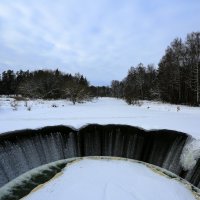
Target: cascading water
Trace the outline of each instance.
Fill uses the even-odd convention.
[[[94,125],[89,125],[78,130],[68,127],[61,126],[47,127],[37,130],[26,130],[0,134],[0,187],[22,174],[36,167],[55,161],[74,157],[93,156],[111,156],[128,158],[142,161],[159,166],[187,179],[190,182],[196,186],[200,187],[200,162],[199,160],[193,168],[185,169],[180,160],[184,146],[190,137],[186,134],[174,131],[165,130],[147,131],[134,127],[122,125],[105,125],[105,126],[93,124]]]

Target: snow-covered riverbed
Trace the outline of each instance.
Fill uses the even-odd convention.
[[[180,109],[177,113],[177,106],[173,105],[156,102],[143,101],[142,106],[132,106],[128,105],[122,100],[111,98],[101,98],[82,104],[73,105],[69,102],[65,100],[49,101],[38,100],[32,101],[28,101],[26,108],[25,103],[22,101],[18,103],[16,112],[14,111],[10,104],[11,99],[1,98],[0,101],[0,132],[12,131],[27,128],[38,128],[51,125],[69,125],[78,128],[89,123],[110,124],[124,124],[142,127],[145,129],[170,129],[185,132],[192,135],[196,138],[200,138],[200,108],[185,106],[180,106]],[[31,111],[28,111],[27,107],[30,107]]]

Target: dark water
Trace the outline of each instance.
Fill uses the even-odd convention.
[[[180,162],[180,157],[183,148],[189,136],[186,134],[174,131],[165,130],[147,131],[134,127],[122,125],[105,125],[105,126],[93,124],[77,130],[69,127],[61,126],[47,127],[37,130],[25,130],[0,134],[0,187],[23,173],[41,165],[58,160],[75,157],[90,156],[113,156],[129,158],[138,160],[153,164],[164,168],[186,179],[193,184],[198,187],[200,186],[200,159],[194,168],[187,172],[183,171]]]

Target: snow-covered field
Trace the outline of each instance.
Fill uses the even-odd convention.
[[[61,175],[53,179],[38,189],[31,193],[23,199],[30,200],[42,200],[46,199],[51,200],[59,200],[63,199],[78,200],[82,199],[87,200],[152,200],[195,200],[194,196],[183,184],[175,180],[167,178],[156,173],[146,166],[138,163],[128,161],[116,160],[103,160],[83,159],[85,160],[77,161],[66,167]]]
[[[181,110],[177,112],[177,106],[175,105],[165,104],[158,102],[143,101],[141,106],[132,106],[128,105],[122,100],[111,98],[102,98],[96,99],[91,102],[87,102],[83,104],[78,104],[74,105],[70,102],[64,100],[46,101],[42,100],[28,101],[27,104],[23,101],[18,102],[17,109],[14,111],[10,104],[14,100],[10,98],[0,98],[0,133],[27,128],[38,128],[51,125],[69,125],[78,128],[84,125],[92,123],[107,124],[124,124],[142,127],[145,129],[170,129],[185,132],[192,135],[196,138],[200,139],[200,108],[185,106],[179,106]],[[27,111],[29,107],[31,111]]]

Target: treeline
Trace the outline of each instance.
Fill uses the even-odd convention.
[[[179,38],[174,39],[171,43],[167,48],[164,55],[160,61],[157,69],[152,65],[144,66],[142,63],[135,67],[131,67],[129,71],[127,76],[121,81],[112,80],[111,86],[112,90],[112,94],[114,97],[126,99],[127,103],[132,104],[140,100],[155,100],[155,99],[171,103],[180,104],[199,105],[200,101],[200,36],[200,32],[192,32],[194,33],[188,34],[185,41]]]
[[[126,78],[122,81],[120,82],[116,80],[112,81],[111,85],[112,91],[113,96],[119,98],[124,98],[128,104],[134,104],[138,102],[138,100],[142,100],[146,99],[150,100],[154,99],[159,98],[159,95],[157,81],[157,72],[153,65],[144,66],[144,65],[140,63],[139,65],[135,67],[131,67]]]
[[[16,72],[9,70],[3,72],[0,77],[0,95],[21,95],[24,97],[32,98],[49,99],[57,99],[64,98],[68,99],[74,103],[89,100],[94,97],[99,96],[107,96],[108,91],[108,87],[100,87],[90,86],[88,80],[82,75],[78,73],[74,75],[62,73],[58,69],[54,71],[50,70],[37,70],[32,72],[28,71],[23,71],[21,70]]]
[[[200,103],[199,100],[200,73],[199,69],[200,65],[200,32],[188,34],[186,39],[183,43],[182,39],[176,38],[166,50],[165,54],[162,58],[159,64],[158,74],[161,99],[168,102],[175,103],[184,103],[188,104],[197,105]]]
[[[133,104],[138,102],[138,100],[159,100],[171,103],[179,104],[200,105],[200,32],[194,32],[187,35],[185,41],[179,38],[174,39],[167,48],[157,67],[156,68],[153,64],[145,66],[141,63],[139,65],[130,68],[126,77],[122,81],[112,80],[111,87],[101,86],[91,86],[86,78],[79,74],[74,75],[62,73],[58,70],[53,71],[49,70],[39,70],[31,72],[21,70],[15,73],[14,71],[10,70],[3,72],[0,77],[0,94],[9,94],[22,95],[31,98],[56,99],[61,98],[66,98],[70,100],[74,103],[90,99],[94,97],[113,97],[125,99],[128,104]]]

